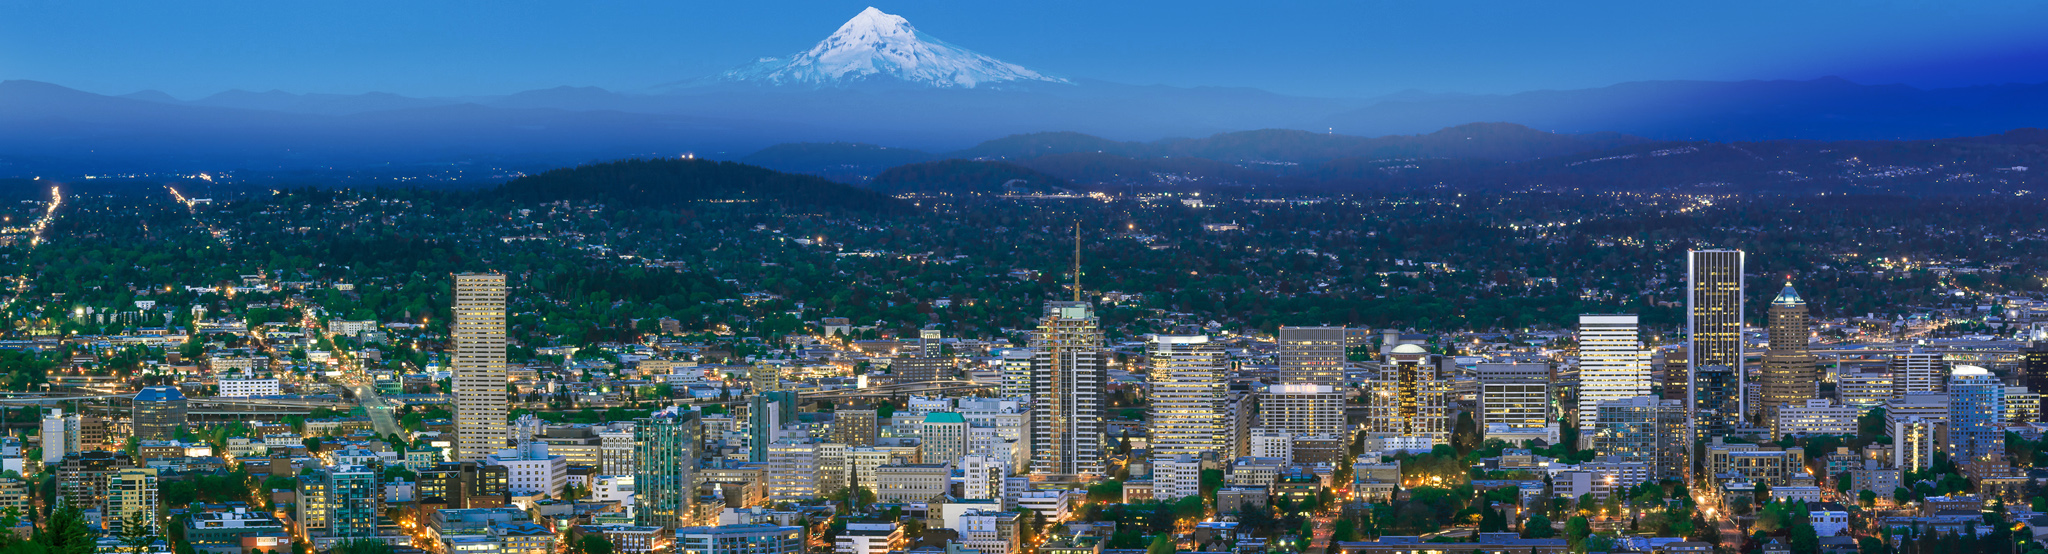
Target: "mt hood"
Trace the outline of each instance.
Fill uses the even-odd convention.
[[[842,25],[838,30],[806,51],[783,58],[767,58],[723,73],[720,80],[763,84],[833,87],[891,79],[936,88],[975,88],[1027,82],[1068,83],[1067,79],[1051,76],[947,43],[917,30],[903,18],[869,7]]]

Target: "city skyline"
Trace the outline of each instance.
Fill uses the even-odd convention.
[[[0,5],[0,554],[1928,554],[2048,554],[2048,43],[2048,5],[2014,0],[1646,3],[1132,2],[419,3],[378,0],[342,4],[116,1]]]

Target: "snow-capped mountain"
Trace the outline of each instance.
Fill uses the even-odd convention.
[[[766,58],[721,74],[721,80],[779,85],[801,85],[831,87],[890,79],[937,88],[973,88],[1025,82],[1068,83],[1065,79],[1044,74],[953,45],[916,30],[904,18],[869,7],[808,50],[783,58]]]

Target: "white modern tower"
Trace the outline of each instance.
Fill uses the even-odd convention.
[[[455,409],[458,461],[482,461],[507,446],[510,435],[508,415],[506,352],[507,297],[505,275],[493,273],[477,274],[455,275],[455,319],[452,336],[455,348],[452,379]]]
[[[1578,427],[1587,430],[1594,429],[1600,402],[1650,395],[1652,381],[1647,358],[1641,346],[1637,315],[1580,315],[1578,328],[1579,374]]]

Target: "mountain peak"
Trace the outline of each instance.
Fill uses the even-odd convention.
[[[1069,83],[1064,79],[1047,75],[956,46],[917,31],[906,19],[869,6],[808,50],[783,58],[766,58],[722,74],[722,80],[780,85],[805,85],[819,87],[839,87],[861,82],[893,80],[937,88],[971,88],[1021,82]]]

